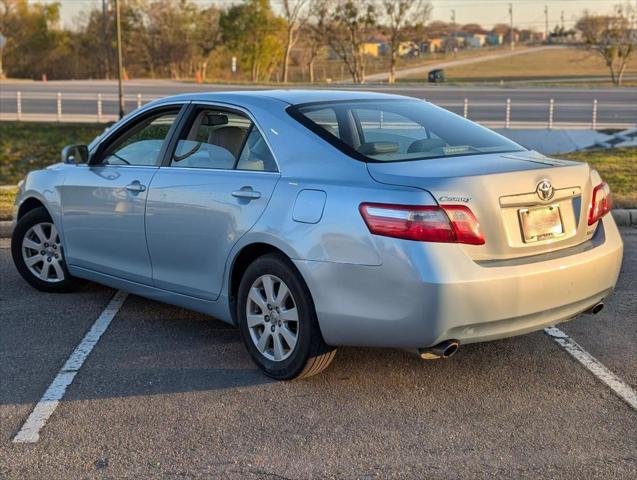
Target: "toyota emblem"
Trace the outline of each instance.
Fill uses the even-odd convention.
[[[550,181],[545,179],[539,182],[536,188],[537,193],[539,198],[544,201],[548,201],[553,197],[554,193],[554,189]]]

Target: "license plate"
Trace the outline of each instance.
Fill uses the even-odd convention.
[[[554,205],[540,207],[528,208],[518,210],[523,236],[526,243],[540,241],[550,239],[564,234],[564,230],[559,206]]]

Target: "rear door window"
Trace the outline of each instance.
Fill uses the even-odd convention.
[[[203,108],[196,112],[190,124],[184,131],[176,146],[170,165],[177,167],[209,169],[222,169],[227,170],[234,169],[258,171],[277,171],[276,164],[268,146],[257,127],[250,118],[241,113],[217,109]]]

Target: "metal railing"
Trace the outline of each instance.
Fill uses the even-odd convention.
[[[475,101],[471,104],[467,97],[461,103],[451,102],[440,102],[436,104],[451,110],[455,110],[465,118],[494,127],[515,128],[531,124],[535,127],[551,129],[567,125],[577,128],[589,128],[593,130],[600,128],[630,128],[636,124],[632,122],[609,122],[602,124],[598,120],[600,106],[597,99],[592,99],[590,103],[571,103],[565,102],[559,106],[563,108],[575,108],[583,109],[590,105],[590,121],[583,112],[580,116],[580,120],[576,122],[556,122],[555,115],[558,105],[552,97],[544,102],[514,102],[509,97],[503,103],[496,101]],[[117,94],[77,94],[57,92],[53,97],[50,93],[30,92],[28,97],[18,90],[15,94],[15,119],[20,121],[38,118],[60,122],[67,121],[94,121],[101,123],[116,120],[116,115],[106,115],[103,110],[106,102],[117,104]],[[23,104],[27,100],[52,101],[55,108],[55,114],[34,111],[27,114],[32,118],[27,118]],[[144,103],[162,97],[161,95],[147,96],[138,93],[124,97],[127,104],[133,103],[137,108],[141,108]],[[65,112],[64,107],[68,102],[81,102],[85,102],[81,113],[73,113]],[[535,118],[531,120],[514,121],[514,114],[520,111],[533,112]],[[633,110],[635,106],[616,104],[606,105],[606,111]],[[489,118],[475,114],[475,109],[489,108]],[[8,119],[11,115],[6,112],[0,113],[0,118]],[[503,108],[501,120],[497,120],[497,110]],[[546,113],[545,120],[541,120],[541,112],[544,108]],[[2,99],[8,99],[3,94]],[[95,107],[89,107],[94,102]]]

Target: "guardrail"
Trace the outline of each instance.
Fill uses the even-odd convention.
[[[544,128],[549,129],[559,128],[596,129],[615,128],[621,129],[634,127],[636,123],[615,121],[611,122],[598,122],[600,106],[597,99],[592,99],[590,103],[580,103],[565,102],[558,105],[552,97],[543,102],[534,101],[514,103],[510,97],[503,101],[470,101],[467,97],[460,102],[441,102],[436,104],[444,108],[456,110],[458,114],[487,126],[499,128]],[[0,100],[7,101],[13,98],[15,102],[15,113],[4,111],[0,112],[0,120],[78,122],[110,122],[117,119],[117,115],[104,113],[104,103],[116,104],[118,100],[117,94],[56,93],[31,92],[26,96],[18,90],[13,96],[0,92]],[[590,120],[582,121],[557,122],[554,117],[558,107],[562,109],[573,109],[588,110],[589,114],[579,114],[582,119],[589,115]],[[55,113],[31,111],[27,113],[24,108],[24,101],[50,101],[55,107]],[[125,95],[125,102],[139,108],[145,103],[163,97],[139,94]],[[607,112],[634,111],[634,106],[616,102],[603,105]],[[515,113],[521,111],[533,111],[537,120],[514,120]],[[65,112],[64,107],[70,102],[84,102],[80,113]],[[485,109],[489,110],[488,118],[474,113],[476,109]],[[498,111],[502,111],[502,120],[493,119]],[[541,120],[540,112],[544,109],[546,113],[545,119]]]

